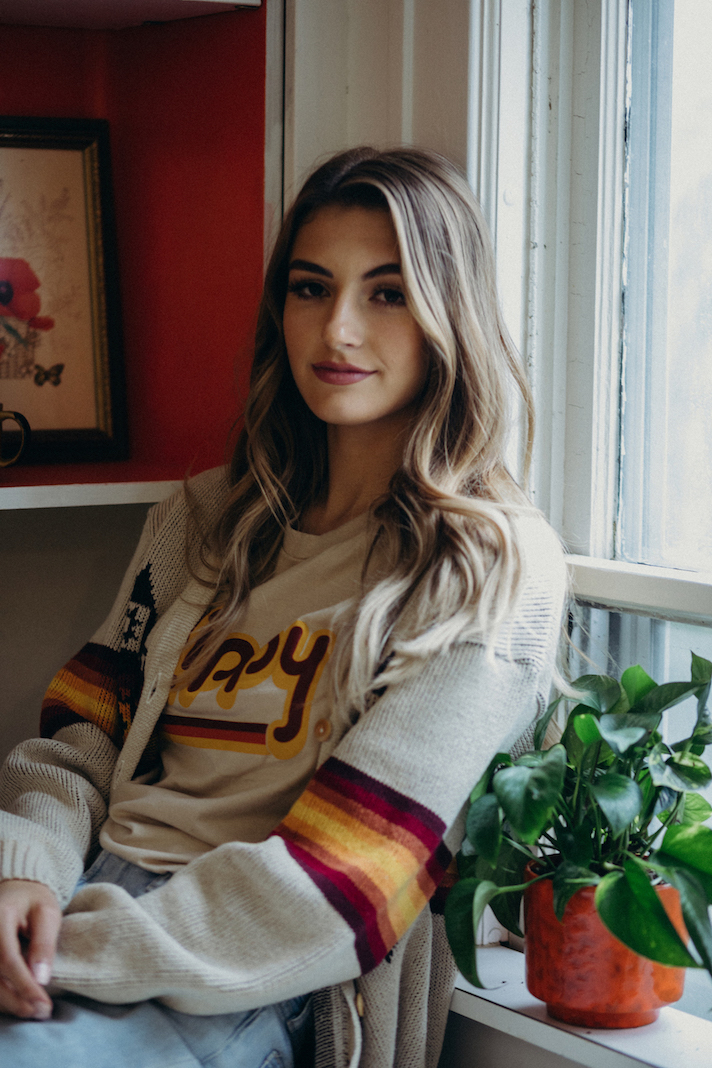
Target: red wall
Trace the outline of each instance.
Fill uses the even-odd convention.
[[[3,61],[0,76],[0,114],[99,117],[110,121],[132,459],[124,462],[0,468],[0,484],[13,485],[179,478],[223,461],[225,441],[247,378],[251,335],[262,275],[265,45],[264,7],[118,31],[96,31],[2,27]]]

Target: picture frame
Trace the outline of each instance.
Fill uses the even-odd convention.
[[[118,271],[111,173],[108,121],[97,119],[0,117],[0,403],[6,409],[22,413],[32,431],[22,455],[21,464],[123,459],[129,456]],[[13,431],[3,429],[3,452],[14,453]]]

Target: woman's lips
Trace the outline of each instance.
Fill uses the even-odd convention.
[[[339,364],[327,362],[312,364],[312,369],[319,380],[328,384],[341,385],[346,385],[361,381],[375,373],[349,364]]]

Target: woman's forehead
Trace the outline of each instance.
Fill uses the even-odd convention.
[[[391,262],[400,263],[400,257],[398,241],[389,211],[385,209],[355,205],[332,204],[319,208],[308,216],[297,232],[292,248],[290,259],[308,259],[317,253],[339,255],[360,250],[363,255],[384,256]]]

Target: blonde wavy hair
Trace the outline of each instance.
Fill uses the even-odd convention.
[[[215,523],[201,534],[201,558],[216,577],[218,611],[212,615],[191,658],[190,675],[198,674],[230,631],[251,590],[271,576],[287,525],[298,525],[309,506],[323,499],[329,486],[326,429],[302,401],[289,369],[282,326],[291,251],[299,228],[324,206],[356,206],[389,211],[398,239],[406,304],[423,331],[430,366],[402,463],[391,480],[388,494],[373,505],[374,539],[364,568],[361,596],[342,610],[334,657],[337,698],[359,713],[368,707],[372,691],[406,676],[424,660],[467,635],[489,644],[513,606],[521,576],[521,561],[512,516],[530,506],[504,463],[512,382],[524,399],[528,466],[533,432],[533,409],[529,388],[498,306],[493,253],[482,213],[465,180],[447,159],[423,150],[357,148],[332,157],[307,179],[284,221],[267,269],[257,326],[255,354],[243,424],[229,470],[230,493]],[[370,568],[376,549],[379,567]]]

